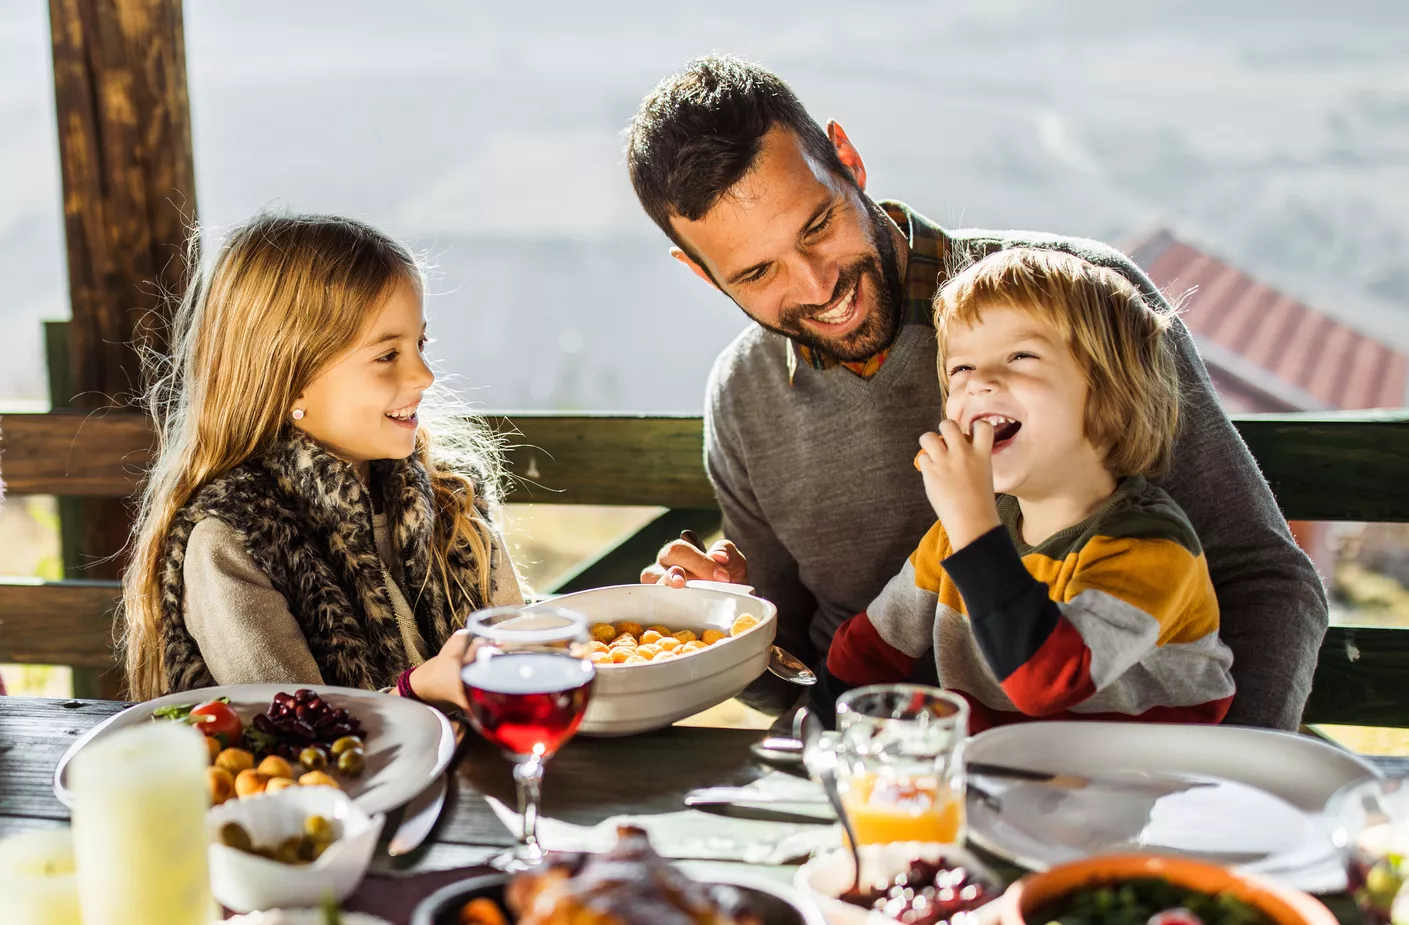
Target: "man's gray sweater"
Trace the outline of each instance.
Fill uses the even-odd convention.
[[[748,558],[749,582],[779,607],[779,642],[801,653],[823,653],[839,623],[864,609],[901,567],[935,518],[912,463],[921,433],[936,429],[940,416],[934,331],[928,324],[903,325],[882,368],[866,380],[839,366],[823,370],[792,361],[793,343],[753,325],[720,354],[709,380],[705,416],[706,465],[725,518],[725,533]],[[1158,482],[1187,513],[1203,544],[1221,609],[1221,636],[1234,653],[1235,700],[1227,722],[1294,730],[1306,700],[1328,616],[1324,589],[1309,559],[1298,549],[1257,465],[1222,410],[1187,329],[1177,322],[1172,330],[1179,357],[1183,423],[1169,474]],[[912,260],[907,279],[912,299],[925,296],[917,287],[919,235],[944,242],[951,270],[1000,248],[1023,246],[1057,248],[1124,273],[1157,306],[1166,302],[1147,277],[1123,254],[1095,241],[1020,232],[944,231],[899,204],[886,203],[889,212],[909,218]]]

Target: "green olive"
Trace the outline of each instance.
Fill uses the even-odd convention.
[[[1382,860],[1370,869],[1366,877],[1365,886],[1374,905],[1381,908],[1388,909],[1401,885],[1401,880],[1396,874],[1388,860]]]
[[[299,757],[299,763],[307,772],[323,770],[327,767],[327,755],[324,750],[316,746],[308,746],[301,751]]]
[[[315,841],[331,842],[336,836],[331,822],[323,816],[317,815],[312,815],[305,820],[304,832],[307,837]]]
[[[292,836],[283,840],[274,851],[275,859],[281,863],[290,864],[298,864],[302,862],[300,850],[303,839],[299,836]]]
[[[227,846],[240,851],[250,853],[254,850],[252,840],[246,829],[237,822],[226,822],[221,828],[219,835],[221,843]]]
[[[340,754],[337,759],[337,767],[340,772],[352,777],[359,776],[365,768],[365,753],[359,748],[351,748]]]
[[[344,736],[334,741],[330,749],[332,756],[339,756],[349,749],[363,749],[363,742],[358,736]]]

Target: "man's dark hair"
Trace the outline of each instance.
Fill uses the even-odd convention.
[[[807,112],[785,81],[762,67],[729,55],[712,55],[691,60],[682,72],[665,79],[644,99],[630,125],[626,159],[634,189],[643,208],[672,241],[683,248],[669,221],[675,215],[694,222],[707,213],[752,167],[768,130],[782,125],[796,135],[805,153],[852,184],[856,181],[842,163],[824,130]]]

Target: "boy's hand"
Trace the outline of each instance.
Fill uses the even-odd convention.
[[[947,419],[940,423],[939,433],[926,433],[919,439],[922,449],[915,462],[923,477],[926,494],[955,551],[961,549],[1000,524],[996,507],[991,458],[994,435],[993,425],[986,421],[975,421],[972,441],[965,436],[956,420]]]

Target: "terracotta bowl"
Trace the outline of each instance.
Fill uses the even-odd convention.
[[[1264,913],[1277,925],[1337,925],[1337,920],[1325,906],[1308,894],[1280,886],[1267,880],[1201,861],[1140,855],[1112,855],[1096,857],[1061,865],[1027,876],[1013,884],[998,901],[1001,925],[1027,925],[1026,914],[1034,912],[1077,889],[1142,878],[1161,878],[1181,887],[1213,894],[1227,892]]]

